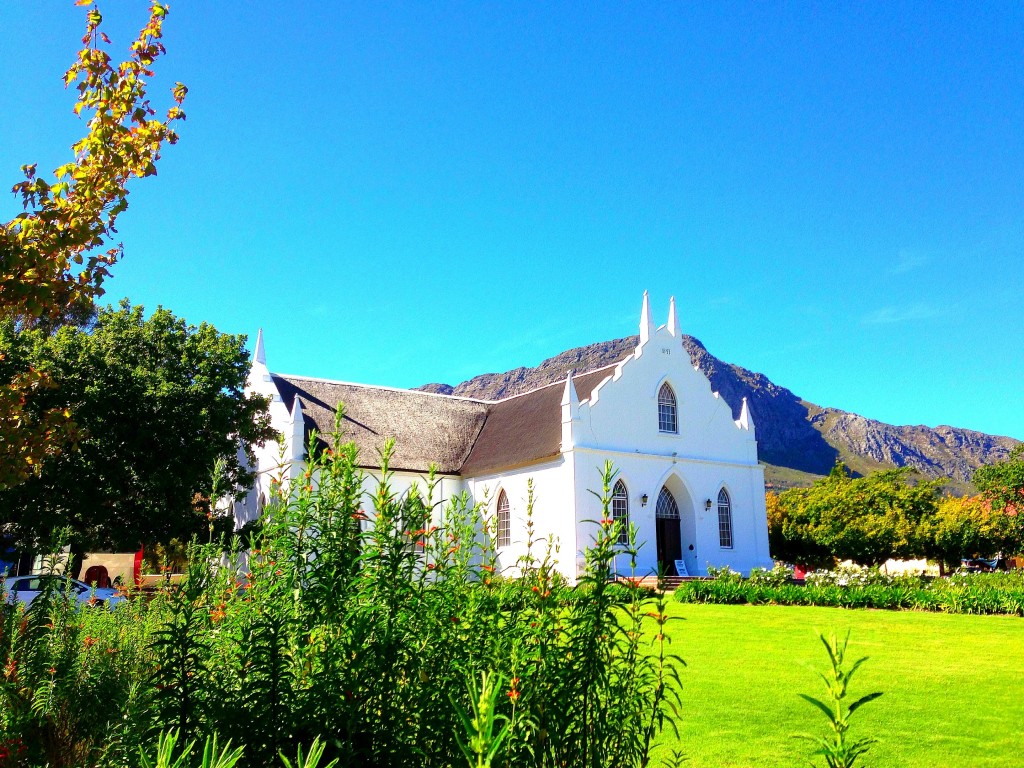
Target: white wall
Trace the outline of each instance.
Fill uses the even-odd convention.
[[[631,521],[637,526],[637,542],[642,544],[637,568],[641,576],[656,570],[655,504],[664,485],[673,493],[680,510],[683,554],[690,575],[705,575],[709,566],[728,566],[747,573],[752,567],[771,567],[767,542],[763,470],[757,462],[755,432],[733,420],[731,406],[711,390],[708,379],[692,365],[680,337],[665,326],[652,330],[649,340],[638,348],[638,355],[625,360],[592,392],[579,392],[578,418],[572,422],[572,447],[576,455],[577,540],[583,545],[593,539],[593,526],[582,521],[601,518],[600,504],[587,489],[598,491],[600,478],[596,468],[611,459],[628,488]],[[676,395],[678,431],[675,435],[658,431],[658,391],[667,381]],[[733,547],[720,547],[717,500],[721,487],[728,491],[732,506]],[[648,495],[648,504],[642,507],[641,496]],[[710,511],[705,508],[707,499],[713,502]]]
[[[670,335],[666,329],[660,327],[642,348],[640,356],[629,358],[614,369],[614,375],[599,385],[593,393],[577,392],[580,399],[591,398],[579,406],[579,421],[573,425],[574,445],[625,451],[756,464],[756,446],[753,433],[738,426],[733,419],[730,405],[711,390],[708,379],[691,365],[689,357],[680,340]],[[678,434],[660,433],[658,427],[658,392],[665,381],[669,383],[676,395]]]
[[[498,561],[503,573],[514,576],[516,561],[527,552],[527,481],[532,479],[534,491],[533,521],[536,544],[533,554],[539,559],[544,555],[545,539],[552,538],[558,547],[554,555],[557,570],[572,581],[576,575],[575,561],[576,539],[574,516],[575,507],[572,456],[562,455],[552,462],[536,464],[514,470],[467,479],[467,485],[475,501],[487,500],[488,515],[494,515],[499,493],[504,489],[510,504],[511,544],[498,550]]]
[[[655,532],[655,507],[662,486],[667,486],[675,498],[681,515],[683,553],[690,575],[706,575],[708,565],[719,567],[727,565],[746,574],[753,567],[772,567],[768,554],[762,468],[719,462],[672,459],[654,455],[584,449],[574,451],[577,473],[576,492],[579,503],[577,515],[577,537],[582,546],[593,540],[595,526],[582,521],[601,519],[602,513],[599,500],[587,491],[600,492],[598,468],[611,459],[628,490],[630,523],[636,526],[636,540],[639,547],[637,575],[653,574],[657,568],[657,553]],[[727,488],[732,504],[733,547],[729,550],[720,546],[717,500],[721,487]],[[617,564],[622,574],[629,565],[624,556]],[[704,509],[707,498],[712,501],[711,510]],[[649,497],[646,506],[641,503],[644,493]]]

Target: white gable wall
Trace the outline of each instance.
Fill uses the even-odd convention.
[[[637,569],[640,576],[658,569],[655,509],[662,486],[668,487],[679,506],[682,553],[689,575],[706,575],[708,566],[729,566],[744,573],[755,567],[770,567],[764,497],[763,470],[757,461],[754,431],[733,421],[731,407],[711,389],[707,377],[693,367],[676,328],[671,324],[643,333],[636,353],[619,364],[591,393],[579,392],[578,416],[572,422],[571,443],[576,456],[577,540],[582,547],[593,539],[593,526],[583,521],[601,518],[600,503],[587,490],[600,490],[598,468],[610,459],[629,492],[629,513],[641,546]],[[667,381],[676,396],[678,433],[661,433],[658,422],[658,392]],[[731,500],[733,541],[731,549],[720,546],[717,496],[724,487]],[[645,507],[640,500],[645,493],[649,499]]]

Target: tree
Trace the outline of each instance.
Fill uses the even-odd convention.
[[[1019,443],[1004,461],[978,468],[974,474],[973,481],[993,513],[1002,517],[1001,523],[1008,529],[1008,539],[1001,548],[1008,553],[1018,553],[1024,551],[1024,443]]]
[[[918,534],[921,523],[934,513],[939,493],[940,481],[911,481],[909,468],[880,471],[864,478],[851,478],[842,462],[837,464],[829,475],[806,489],[791,489],[779,494],[770,528],[773,556],[812,566],[821,565],[826,558],[852,561],[861,565],[879,565],[888,559],[920,556],[922,547]]]
[[[989,558],[1001,551],[1013,550],[1014,528],[1011,524],[1011,518],[992,508],[991,504],[982,496],[960,497],[945,496],[938,505],[935,514],[923,522],[919,535],[922,545],[923,555],[940,563],[940,572],[944,574],[948,566],[957,567],[963,558],[977,556]]]
[[[835,564],[835,556],[828,548],[817,542],[816,535],[816,520],[808,511],[804,498],[808,489],[788,489],[780,495],[769,491],[766,495],[766,504],[770,553],[774,559],[811,568],[829,567]]]
[[[249,447],[273,438],[265,399],[243,392],[250,364],[242,336],[222,334],[209,324],[192,326],[160,307],[147,320],[143,308],[123,301],[119,307],[100,310],[91,328],[63,327],[52,334],[40,329],[19,330],[9,321],[0,328],[0,348],[9,366],[16,361],[45,373],[57,386],[36,395],[33,405],[43,411],[70,411],[80,430],[78,449],[51,458],[37,475],[0,494],[0,519],[18,544],[31,548],[58,526],[70,526],[80,547],[124,550],[205,531],[208,523],[211,468],[218,459],[223,461],[223,483],[236,492],[250,486],[253,479],[245,460]]]
[[[160,120],[147,97],[147,79],[153,75],[152,66],[165,49],[160,41],[167,8],[154,1],[147,23],[131,46],[129,59],[115,66],[104,48],[111,42],[101,30],[102,16],[91,0],[78,0],[78,5],[87,6],[86,31],[77,60],[64,76],[66,87],[77,81],[79,94],[74,112],[89,115],[87,135],[73,145],[74,159],[55,170],[52,184],[37,175],[35,164],[22,167],[26,178],[12,189],[21,199],[24,211],[9,222],[0,224],[0,319],[26,327],[80,312],[103,293],[102,285],[111,265],[122,256],[122,247],[112,243],[117,218],[127,207],[127,183],[133,178],[154,175],[163,144],[178,141],[172,124],[186,117],[181,107],[187,88],[178,82],[171,91],[175,103]],[[42,461],[59,453],[74,435],[73,422],[65,409],[42,411],[29,405],[51,386],[39,370],[26,369],[0,379],[0,487],[12,486],[39,471]]]

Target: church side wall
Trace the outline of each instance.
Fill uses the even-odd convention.
[[[572,581],[575,577],[574,553],[576,548],[574,517],[573,478],[572,457],[560,456],[555,461],[467,479],[467,485],[474,500],[478,502],[485,501],[489,518],[495,514],[500,491],[505,491],[510,504],[511,544],[498,550],[498,561],[502,572],[507,575],[517,574],[516,563],[527,551],[527,482],[532,479],[534,492],[533,520],[535,545],[533,553],[538,560],[544,556],[547,538],[553,539],[557,547],[553,554],[557,570]]]

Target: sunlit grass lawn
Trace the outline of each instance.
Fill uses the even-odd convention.
[[[855,696],[880,689],[885,694],[853,715],[853,735],[879,737],[865,763],[872,768],[1024,767],[1024,620],[1018,617],[953,615],[805,607],[688,605],[670,602],[670,614],[686,618],[671,624],[672,647],[689,665],[682,671],[683,697],[678,743],[670,733],[663,736],[662,754],[670,747],[683,747],[691,768],[806,765],[812,746],[791,736],[798,733],[824,734],[825,717],[796,695],[799,691],[820,697],[824,687],[815,673],[828,663],[816,631],[851,631],[850,658],[870,657],[854,678],[851,691]]]

